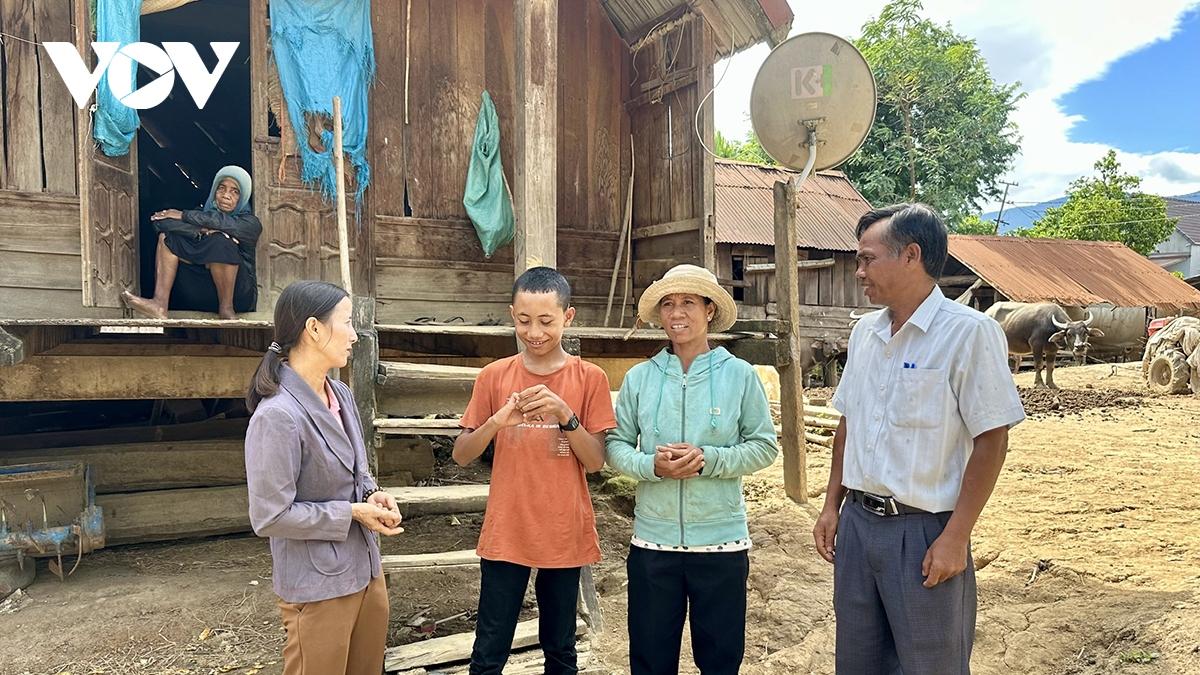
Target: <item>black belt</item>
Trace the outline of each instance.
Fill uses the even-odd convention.
[[[851,489],[848,493],[848,499],[860,505],[869,512],[879,516],[888,516],[922,514],[928,514],[933,512],[906,505],[897,501],[892,497],[873,494]]]

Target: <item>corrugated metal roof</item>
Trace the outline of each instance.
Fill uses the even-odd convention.
[[[1152,306],[1169,311],[1185,308],[1200,309],[1200,292],[1121,243],[1011,237],[952,235],[949,239],[949,254],[1010,299],[1019,302],[1055,302],[1059,304],[1085,306],[1098,303],[1107,303],[1121,307],[1137,307]]]
[[[792,12],[786,0],[601,0],[619,33],[628,42],[641,37],[647,32],[653,32],[654,22],[671,23],[679,18],[680,7],[685,15],[702,15],[713,25],[718,38],[725,36],[730,44],[717,44],[717,56],[727,56],[764,41],[773,46],[785,39],[790,31],[793,18]]]
[[[1200,202],[1165,197],[1167,217],[1180,219],[1176,224],[1176,229],[1194,244],[1200,244]]]
[[[717,158],[715,162],[715,234],[717,243],[774,245],[774,202],[773,187],[776,182],[795,178],[798,173],[775,166],[766,166]],[[823,171],[812,174],[800,189],[797,216],[800,247],[853,252],[857,250],[855,230],[859,217],[872,207],[840,171]]]

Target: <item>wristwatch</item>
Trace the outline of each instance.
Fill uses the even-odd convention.
[[[580,427],[580,421],[575,413],[571,417],[566,424],[559,424],[560,431],[567,432],[574,431]]]

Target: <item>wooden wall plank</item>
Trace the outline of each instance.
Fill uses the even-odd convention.
[[[44,50],[39,50],[40,112],[42,150],[45,172],[45,188],[47,192],[73,195],[77,193],[76,180],[74,102],[59,74]],[[35,31],[37,41],[72,42],[72,0],[36,0]]]
[[[700,99],[705,99],[704,109],[700,111],[698,126],[695,131],[709,148],[713,147],[715,139],[714,96],[709,94],[714,88],[713,63],[715,59],[715,48],[713,31],[708,23],[697,20],[693,24],[695,30],[692,66],[697,69],[697,83],[693,90],[693,109],[700,105]],[[696,213],[702,220],[703,224],[698,242],[704,267],[712,268],[714,261],[716,240],[714,215],[715,209],[715,158],[701,147],[696,149],[693,160],[696,176],[693,182],[696,202]]]
[[[39,110],[39,80],[37,46],[27,39],[35,35],[35,4],[26,0],[0,0],[0,13],[5,32],[25,39],[4,39],[3,44],[5,67],[5,115],[7,158],[5,185],[10,189],[40,191],[43,187],[41,133]]]
[[[259,363],[259,358],[235,357],[219,357],[200,359],[187,356],[159,357],[103,357],[31,356],[19,364],[0,370],[0,400],[13,401],[155,399],[160,398],[239,398],[245,395],[246,387]]]
[[[79,256],[75,254],[37,253],[22,251],[0,251],[0,287],[30,288],[81,291],[82,281],[79,271]]]
[[[514,13],[513,0],[486,0],[484,9],[485,85],[496,107],[500,123],[500,137],[501,159],[505,175],[511,187],[514,173],[514,136],[513,123],[514,119],[515,83]]]
[[[516,235],[514,239],[516,274],[536,265],[556,266],[557,168],[558,32],[559,0],[515,0],[516,85],[515,116],[516,153],[513,186],[516,223]]]
[[[412,215],[419,217],[436,217],[435,196],[436,185],[433,176],[433,139],[434,117],[440,114],[435,105],[430,52],[433,14],[430,7],[432,0],[412,0],[411,11],[409,82],[408,104],[409,108],[409,122],[405,129],[406,175],[405,188]]]
[[[388,28],[375,31],[375,48],[377,77],[373,87],[369,90],[372,130],[368,137],[371,149],[372,175],[371,189],[375,214],[404,216],[404,184],[408,172],[405,164],[404,117],[405,92],[404,87],[405,62],[406,0],[397,0],[393,2],[376,2],[371,5],[373,25]]]
[[[0,251],[22,251],[34,253],[50,253],[80,256],[80,232],[79,199],[75,196],[53,196],[42,193],[28,193],[0,190]],[[75,266],[77,277],[79,262],[70,263]]]
[[[580,11],[578,4],[572,3],[567,11],[559,11],[557,49],[559,62],[557,128],[558,161],[557,174],[558,203],[557,211],[559,224],[581,229],[588,227],[588,206],[591,166],[589,159],[589,111],[599,103],[588,100],[589,84],[592,67],[588,60],[589,29],[587,11]]]
[[[626,48],[599,0],[589,0],[588,27],[588,54],[586,63],[589,70],[587,100],[593,103],[588,108],[587,128],[590,132],[589,167],[591,171],[588,211],[589,229],[619,232],[622,224],[622,210],[625,200],[621,176],[622,169],[621,154],[628,142],[621,134],[622,120],[624,113],[620,66]]]

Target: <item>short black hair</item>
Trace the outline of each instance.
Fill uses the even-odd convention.
[[[871,226],[882,220],[891,218],[884,239],[894,256],[898,256],[911,243],[919,245],[923,265],[928,275],[936,280],[941,276],[948,256],[948,231],[942,220],[930,206],[920,203],[902,203],[871,210],[859,218],[855,236],[859,241]]]
[[[517,278],[513,285],[512,298],[514,302],[518,292],[543,293],[552,292],[556,294],[561,308],[565,311],[570,307],[571,293],[569,284],[565,277],[553,268],[541,266],[528,269]]]

